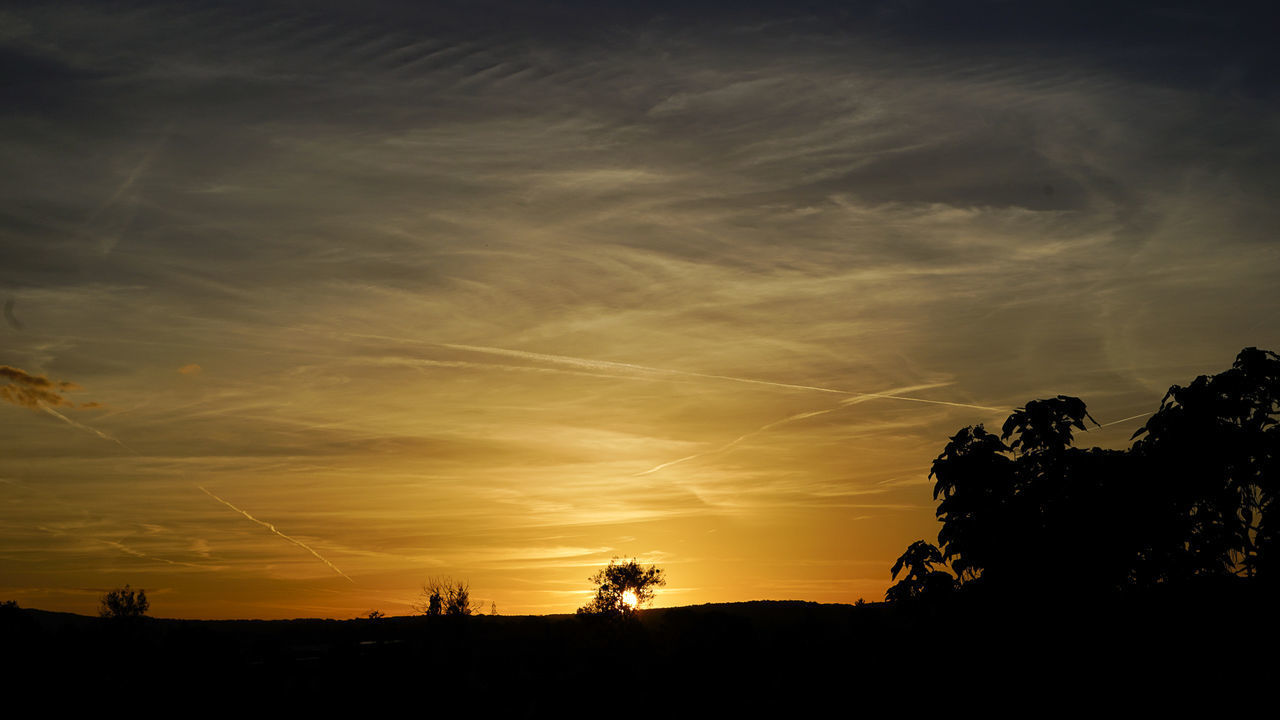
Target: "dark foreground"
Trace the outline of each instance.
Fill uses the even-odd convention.
[[[132,623],[26,609],[3,613],[7,696],[135,701],[135,710],[166,701],[169,713],[191,705],[255,699],[294,704],[352,703],[372,707],[408,698],[426,714],[496,710],[580,715],[643,716],[689,709],[798,711],[838,708],[841,716],[887,706],[930,713],[980,702],[983,708],[1019,709],[1038,715],[1064,706],[1209,708],[1228,699],[1270,694],[1277,681],[1280,617],[1276,593],[1241,582],[1215,582],[1189,589],[1120,596],[1090,603],[1086,598],[996,600],[960,595],[932,605],[892,606],[878,603],[858,606],[771,601],[648,610],[633,622],[574,616],[437,618],[405,617],[372,620],[212,621],[145,619]]]

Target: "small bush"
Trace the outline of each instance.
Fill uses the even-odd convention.
[[[421,601],[414,604],[415,610],[427,616],[468,616],[473,614],[468,583],[464,581],[456,581],[448,577],[438,578],[432,577],[424,584],[421,596]]]
[[[99,611],[100,617],[112,619],[137,619],[145,616],[150,606],[144,590],[133,591],[127,584],[125,587],[112,590],[102,596]]]

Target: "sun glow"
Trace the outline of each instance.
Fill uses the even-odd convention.
[[[622,593],[621,599],[624,605],[629,609],[635,609],[638,605],[639,601],[635,592],[631,590],[627,590]]]

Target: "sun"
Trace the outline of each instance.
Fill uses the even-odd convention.
[[[625,590],[622,594],[621,599],[623,604],[629,609],[633,610],[638,606],[639,600],[635,592],[631,590]]]

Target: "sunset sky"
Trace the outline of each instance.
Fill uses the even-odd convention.
[[[1058,393],[1080,396],[1101,424],[1082,443],[1122,448],[1170,385],[1226,369],[1243,346],[1280,350],[1280,88],[1269,40],[1278,23],[1223,4],[854,2],[793,4],[633,3],[645,11],[584,2],[4,3],[0,17],[0,601],[93,615],[106,588],[145,587],[157,617],[353,617],[373,610],[406,615],[428,576],[468,579],[475,600],[504,614],[571,612],[592,594],[586,578],[615,555],[660,564],[670,577],[658,606],[777,598],[834,602],[882,599],[892,562],[912,540],[937,538],[929,464],[959,427],[1000,423],[1013,406]]]

